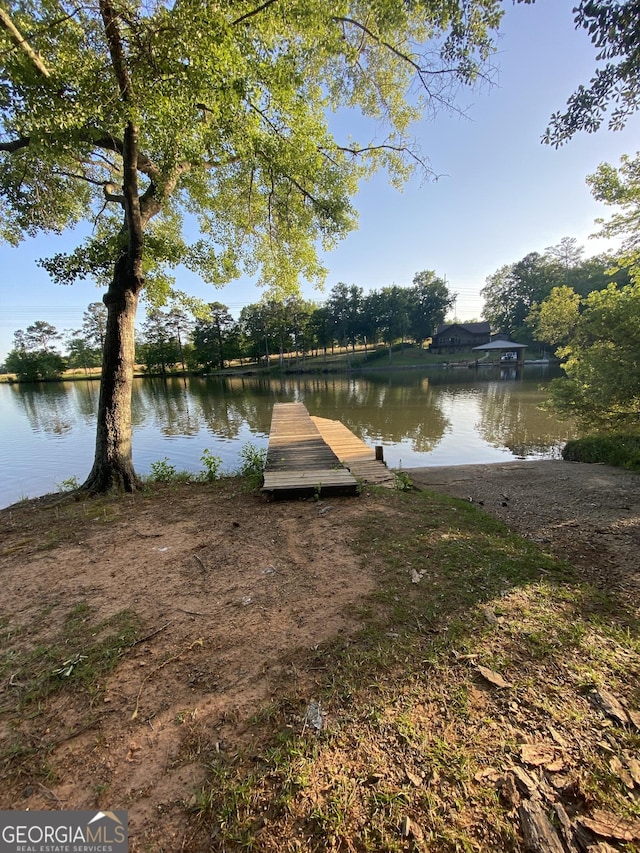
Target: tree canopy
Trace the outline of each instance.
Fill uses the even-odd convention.
[[[490,321],[493,329],[508,334],[517,340],[537,341],[554,345],[559,342],[558,330],[553,328],[552,315],[555,307],[566,306],[566,292],[576,293],[578,297],[606,288],[613,283],[621,287],[629,283],[629,275],[612,255],[598,255],[582,260],[583,248],[572,238],[563,238],[556,246],[548,247],[543,255],[533,251],[519,261],[504,266],[488,277],[481,293],[485,300],[482,315]],[[544,319],[541,323],[540,308],[544,305]],[[547,302],[554,291],[558,291],[551,303]]]
[[[155,262],[172,266],[181,261],[214,284],[228,282],[243,271],[258,272],[263,282],[283,288],[295,286],[301,273],[309,281],[321,279],[324,272],[317,258],[316,242],[329,247],[356,224],[351,199],[358,179],[383,165],[401,182],[411,168],[427,162],[411,144],[410,125],[425,111],[446,103],[459,81],[474,80],[490,48],[489,30],[499,22],[499,0],[403,3],[392,0],[370,3],[313,1],[206,4],[198,2],[127,4],[102,0],[79,7],[62,3],[11,4],[0,19],[3,66],[0,223],[2,237],[14,243],[38,231],[58,231],[82,220],[97,221],[95,231],[77,251],[44,263],[55,278],[65,283],[91,274],[110,280],[114,259],[127,239],[126,228],[147,229],[143,266],[145,285],[167,286]],[[387,128],[380,139],[335,138],[328,125],[330,112],[354,108]],[[197,216],[201,235],[188,245],[181,230],[185,213]]]
[[[640,285],[632,284],[621,288],[611,285],[604,290],[591,293],[581,301],[581,312],[577,313],[575,303],[564,329],[565,344],[557,350],[564,361],[563,365],[567,378],[553,380],[551,388],[552,404],[561,415],[575,416],[584,427],[608,431],[630,430],[636,433],[640,411]]]
[[[608,222],[601,222],[602,227],[599,236],[624,238],[616,260],[619,267],[627,270],[635,282],[640,283],[640,151],[633,157],[623,154],[619,168],[606,163],[601,164],[596,172],[587,179],[595,198],[618,209]]]
[[[545,141],[557,147],[567,141],[578,131],[595,132],[607,121],[608,130],[618,130],[625,126],[627,120],[640,106],[640,0],[627,0],[620,2],[613,0],[580,0],[574,11],[576,28],[585,29],[597,51],[596,62],[600,64],[587,86],[581,84],[568,100],[566,110],[553,114],[544,137]]]
[[[32,382],[42,380],[59,379],[66,368],[67,362],[57,351],[56,346],[61,337],[56,328],[46,321],[36,321],[24,330],[17,330],[14,334],[14,346],[8,354],[4,364],[7,371],[15,373],[19,380]]]
[[[85,484],[88,489],[133,488],[138,484],[131,457],[131,390],[134,354],[134,319],[141,291],[160,303],[172,284],[164,269],[182,263],[213,284],[227,283],[244,271],[281,290],[294,290],[300,276],[318,282],[324,274],[317,247],[329,248],[356,224],[352,198],[359,179],[384,166],[397,184],[416,166],[428,169],[427,160],[411,145],[412,122],[448,104],[458,85],[476,80],[492,49],[492,37],[501,17],[500,0],[376,0],[375,4],[361,0],[306,0],[235,2],[96,0],[77,6],[61,0],[3,1],[0,23],[0,237],[13,243],[40,231],[58,232],[83,220],[94,224],[90,237],[73,252],[43,262],[59,283],[94,275],[108,287],[104,300],[108,310],[94,467]],[[355,112],[374,128],[340,138],[332,130],[332,116],[347,117]],[[185,217],[197,220],[199,236],[188,241]]]
[[[527,323],[533,330],[535,338],[556,347],[566,342],[573,333],[578,322],[581,298],[574,289],[565,285],[553,287],[547,298],[539,304],[534,304],[527,318]]]
[[[541,301],[546,297],[557,280],[558,266],[547,258],[533,251],[516,263],[504,266],[487,278],[485,286],[480,292],[484,298],[483,317],[490,321],[494,330],[501,331],[515,338],[521,337],[520,332],[525,330],[525,321],[534,303]]]
[[[603,431],[629,430],[637,434],[640,409],[639,357],[640,351],[640,153],[633,158],[623,155],[619,169],[604,163],[588,180],[595,198],[619,209],[608,222],[602,222],[601,236],[624,238],[616,259],[611,259],[606,273],[611,279],[606,287],[596,286],[587,291],[567,286],[555,287],[541,304],[534,305],[528,320],[538,338],[557,346],[557,354],[562,358],[566,378],[552,381],[551,402],[560,414],[576,416],[583,427]],[[602,282],[602,273],[593,268],[586,281],[592,285]],[[585,264],[580,261],[571,272],[579,271]]]

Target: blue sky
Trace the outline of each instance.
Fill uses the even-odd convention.
[[[622,153],[634,154],[639,147],[640,116],[635,116],[622,133],[580,134],[558,151],[539,142],[552,112],[563,108],[569,95],[592,75],[596,55],[585,32],[574,30],[572,10],[575,0],[536,0],[535,5],[512,5],[508,0],[495,64],[495,85],[461,92],[457,102],[467,117],[443,114],[416,127],[416,134],[439,180],[427,184],[415,179],[401,193],[390,187],[383,173],[362,186],[355,203],[360,215],[360,227],[324,259],[329,271],[325,294],[339,281],[360,286],[366,291],[392,284],[409,286],[416,271],[434,269],[458,295],[455,313],[462,319],[479,318],[483,306],[479,293],[488,275],[532,251],[541,251],[565,237],[576,237],[590,256],[608,247],[606,243],[590,239],[596,217],[607,217],[611,211],[593,200],[584,179],[602,162],[617,163]],[[101,292],[89,283],[63,287],[54,285],[34,261],[38,258],[74,247],[72,235],[29,239],[16,248],[0,246],[0,263],[4,284],[0,291],[0,361],[11,347],[14,330],[45,319],[61,331],[79,327],[87,304],[100,298]],[[236,316],[242,306],[257,301],[262,292],[246,279],[217,291],[186,272],[178,274],[177,287],[211,301],[223,301]],[[324,294],[303,285],[303,295],[321,301]]]

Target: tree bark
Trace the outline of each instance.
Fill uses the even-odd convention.
[[[122,232],[126,245],[115,263],[112,282],[103,300],[107,308],[107,318],[103,356],[94,463],[91,472],[81,488],[92,493],[115,491],[133,492],[141,484],[133,466],[132,447],[131,403],[135,356],[135,319],[140,291],[144,284],[142,269],[145,223],[157,211],[157,205],[150,203],[146,221],[141,213],[137,174],[138,142],[137,127],[130,121],[125,130],[123,150],[123,172],[124,218]]]
[[[141,484],[133,465],[132,448],[131,405],[135,355],[135,332],[134,328],[139,289],[134,282],[128,281],[130,272],[128,258],[125,254],[115,265],[113,281],[103,300],[108,310],[103,359],[97,425],[95,455],[92,469],[81,489],[95,493],[114,491],[133,492]]]

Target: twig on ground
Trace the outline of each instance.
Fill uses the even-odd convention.
[[[182,650],[156,667],[147,674],[143,680],[138,691],[134,710],[130,720],[137,719],[139,711],[139,703],[145,683],[156,673],[169,664],[179,659],[184,654],[192,649],[197,645],[203,646],[203,638],[199,638],[191,643],[187,648]]]
[[[145,636],[141,638],[136,640],[125,648],[127,651],[144,642],[154,637],[160,633],[164,630],[170,625],[173,620],[171,620],[162,626],[154,631]]]
[[[38,783],[39,787],[52,799],[62,808],[64,806],[64,802],[58,798],[56,794],[52,790],[48,788],[42,783]]]
[[[209,572],[203,560],[199,557],[199,555],[194,553],[193,555],[200,565],[205,573]]]
[[[159,538],[163,536],[163,533],[144,533],[134,528],[135,533],[142,538]]]

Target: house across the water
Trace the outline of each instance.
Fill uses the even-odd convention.
[[[489,321],[482,322],[446,324],[439,326],[432,340],[430,348],[431,352],[442,353],[452,353],[470,351],[474,347],[489,343],[491,339],[491,330]]]

